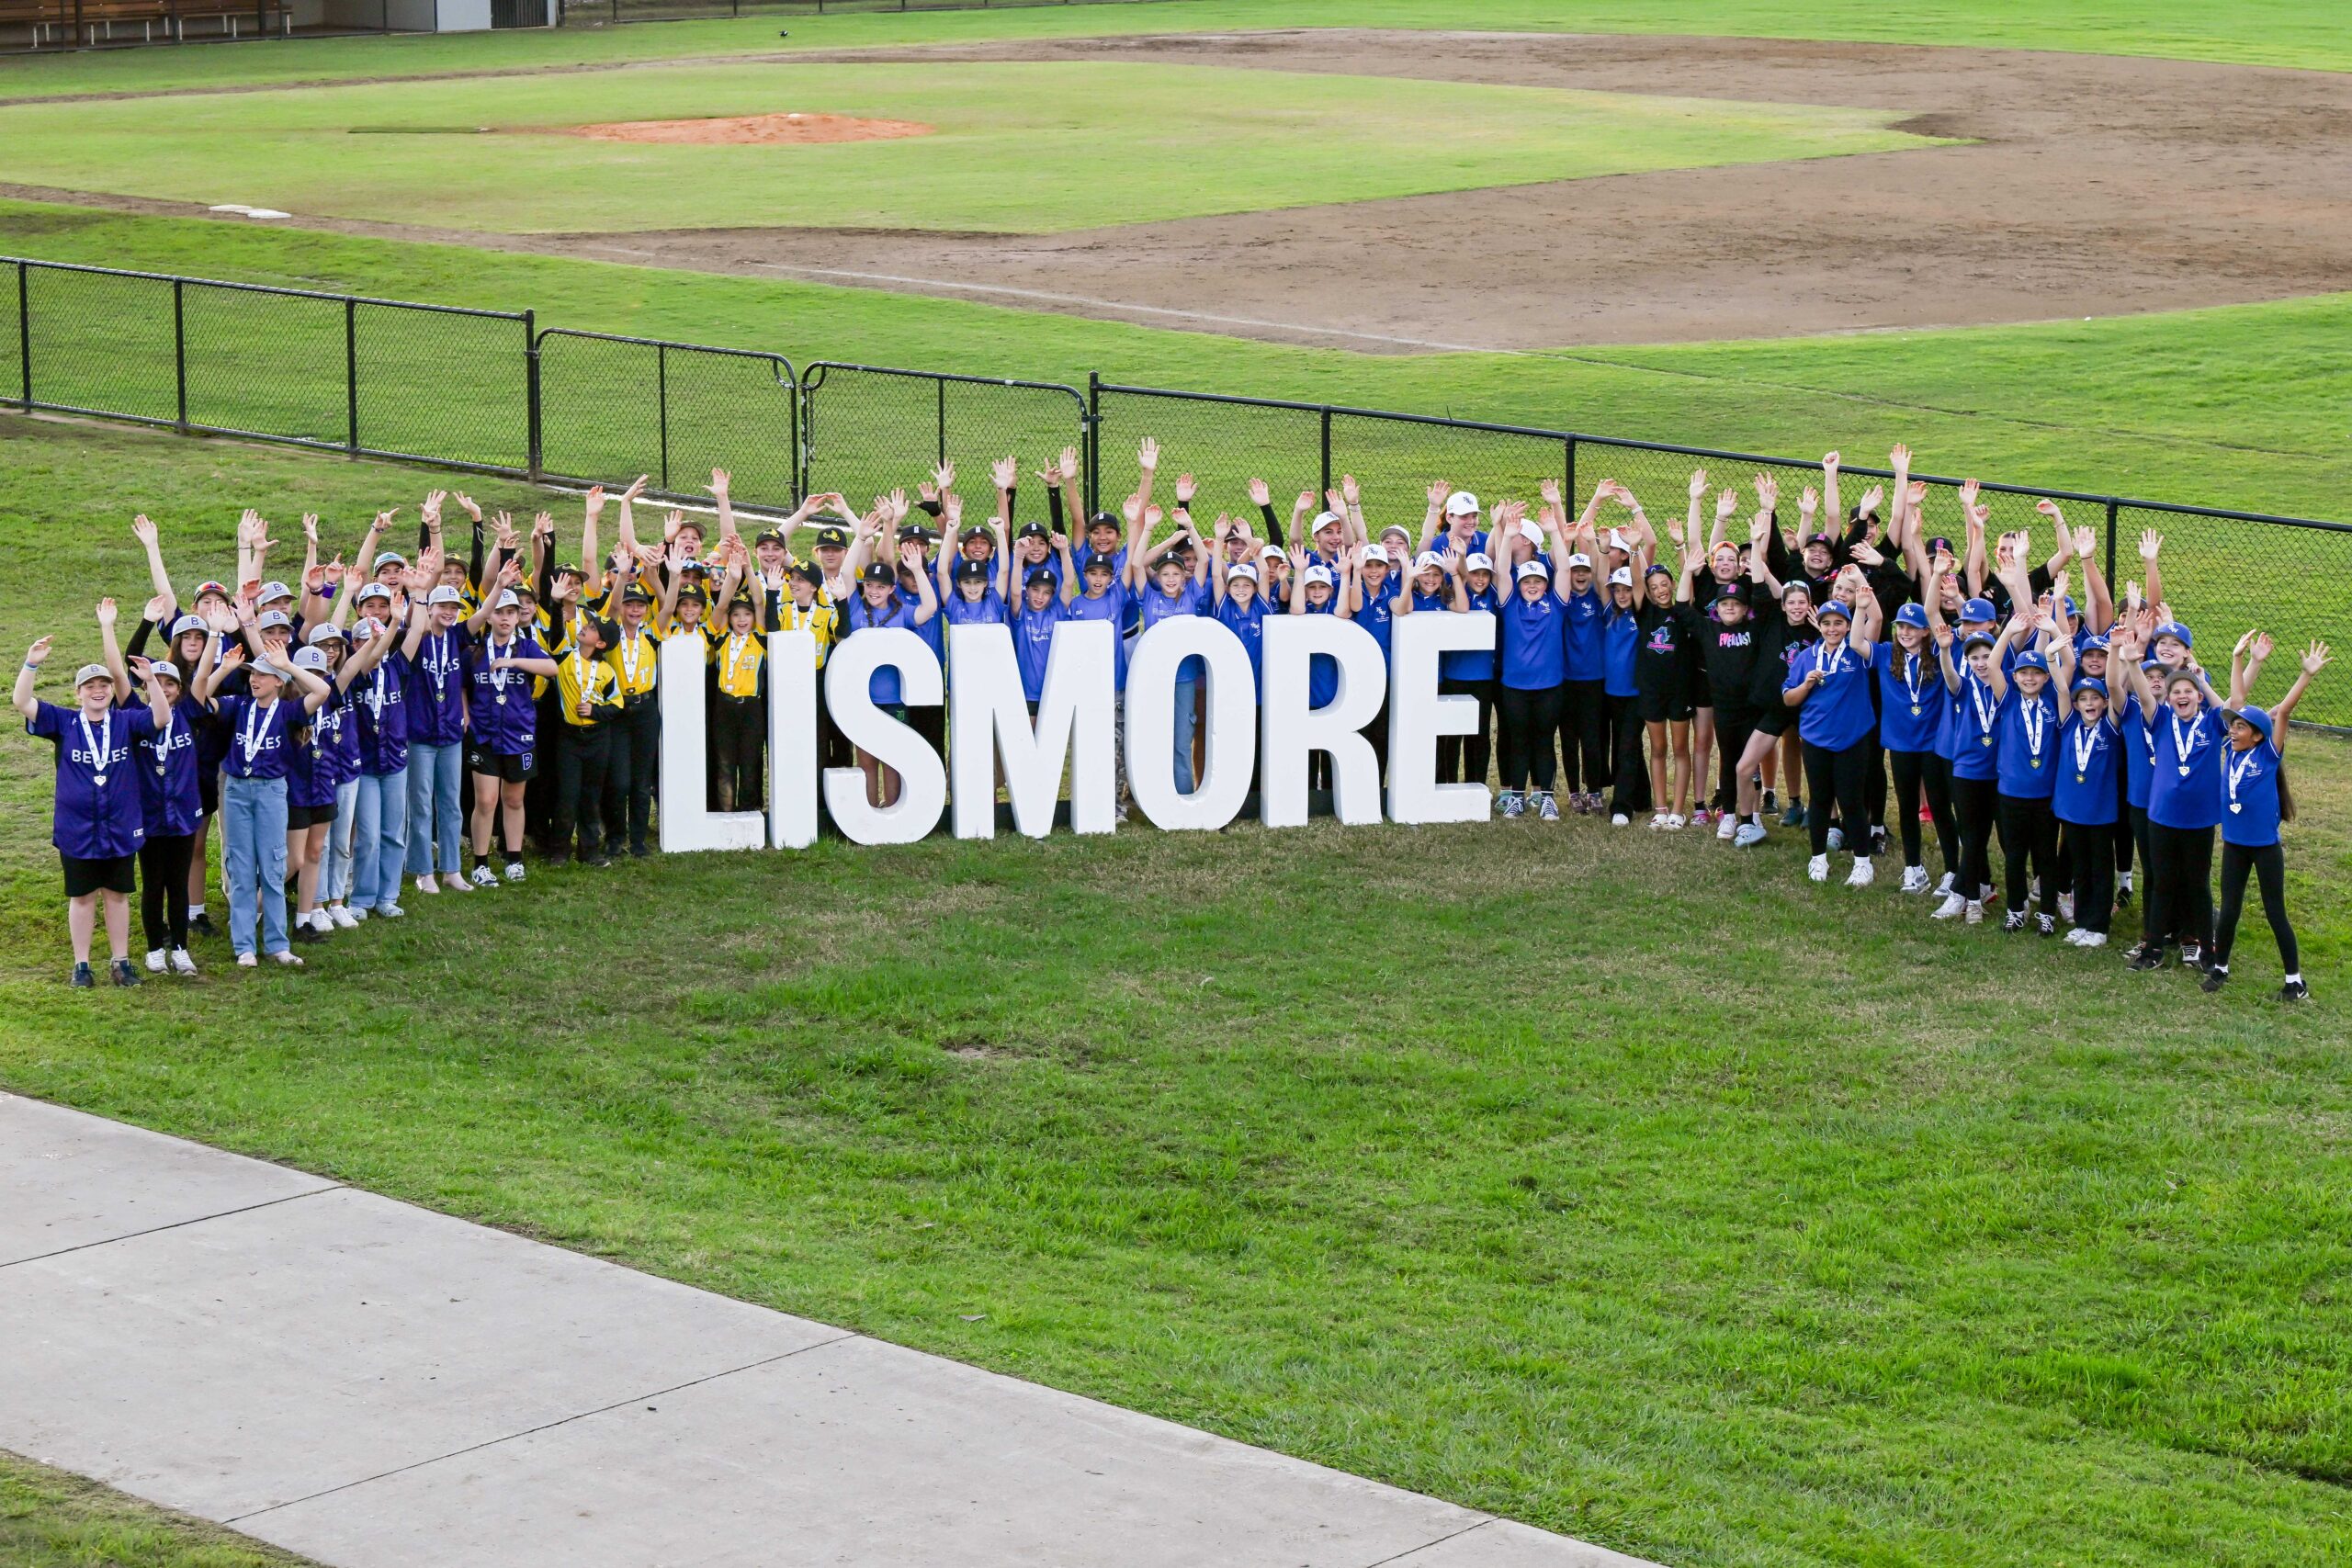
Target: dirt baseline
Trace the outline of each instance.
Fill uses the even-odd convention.
[[[932,135],[935,128],[917,122],[826,114],[783,112],[752,116],[605,123],[539,129],[537,134],[567,134],[592,140],[645,143],[702,145],[831,144]]]
[[[2151,59],[1807,41],[1601,36],[1453,34],[1320,29],[851,51],[791,60],[1157,60],[1226,66],[1886,107],[1905,115],[1905,130],[1974,139],[1977,145],[1600,178],[1036,236],[780,230],[662,231],[518,242],[719,272],[799,276],[1268,339],[1400,351],[1761,337],[2128,313],[2283,298],[2352,287],[2352,75]]]

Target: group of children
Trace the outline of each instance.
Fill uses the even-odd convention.
[[[1496,617],[1494,647],[1443,655],[1439,689],[1474,701],[1476,728],[1440,743],[1441,780],[1498,783],[1498,816],[1556,821],[1566,810],[1668,832],[1707,824],[1741,849],[1766,840],[1769,817],[1809,832],[1814,881],[1842,850],[1860,887],[1895,830],[1905,893],[1935,895],[1935,919],[1985,919],[1998,840],[2004,925],[2102,946],[2139,862],[2147,878],[2133,968],[2157,968],[2170,953],[2222,986],[2249,875],[2280,946],[2290,1000],[2305,993],[2284,904],[2278,827],[2293,811],[2282,768],[2289,715],[2329,655],[2315,644],[2273,708],[2249,704],[2272,646],[2255,632],[2238,641],[2227,696],[2214,691],[2163,598],[2155,536],[2118,605],[2082,530],[2043,501],[2055,547],[2039,560],[2024,531],[1986,540],[1987,509],[1963,486],[1962,543],[1928,536],[1905,448],[1892,453],[1894,479],[1843,508],[1835,452],[1783,532],[1774,479],[1758,475],[1752,513],[1699,470],[1662,540],[1631,490],[1606,479],[1576,516],[1548,480],[1535,510],[1432,483],[1419,528],[1368,526],[1356,481],[1297,496],[1285,525],[1263,480],[1248,485],[1255,513],[1196,521],[1190,474],[1157,503],[1158,448],[1142,443],[1137,489],[1114,512],[1084,513],[1074,448],[1041,468],[1046,517],[1016,524],[1017,463],[993,464],[994,515],[967,525],[951,465],[856,516],[841,495],[821,493],[746,541],[719,470],[711,476],[717,528],[673,510],[657,542],[636,536],[642,478],[619,495],[612,549],[602,549],[603,490],[588,491],[577,557],[559,561],[554,519],[540,513],[526,534],[458,494],[473,525],[465,559],[443,545],[443,491],[424,499],[413,560],[385,542],[395,513],[379,513],[351,562],[321,560],[316,518],[303,518],[304,564],[290,581],[269,579],[270,525],[245,513],[232,581],[201,581],[182,604],[149,520],[135,520],[155,593],[126,649],[111,600],[98,606],[103,660],[77,670],[70,707],[35,698],[49,637],[28,651],[14,695],[30,730],[57,745],[54,841],[63,862],[78,986],[96,983],[88,957],[102,911],[117,984],[131,984],[128,897],[141,894],[148,971],[194,974],[189,934],[207,932],[208,834],[218,817],[228,933],[239,964],[301,963],[293,946],[402,910],[400,898],[523,882],[526,836],[551,864],[650,853],[658,772],[662,643],[685,637],[701,648],[709,725],[708,804],[753,810],[763,799],[767,633],[809,631],[820,667],[839,641],[876,627],[910,628],[944,658],[946,626],[1005,624],[1033,710],[1060,623],[1101,619],[1117,628],[1114,683],[1125,694],[1128,642],[1170,615],[1214,617],[1260,666],[1268,614],[1351,618],[1385,651],[1396,616],[1484,612]],[[1189,792],[1199,773],[1199,660],[1177,673],[1173,784]],[[862,767],[877,805],[899,788],[888,769],[848,745],[819,705],[820,761]],[[872,699],[944,750],[944,709],[903,703],[895,670],[872,675]],[[1319,655],[1309,669],[1312,703],[1335,697],[1337,667]],[[1943,874],[1930,884],[1922,828],[1933,829]],[[2210,887],[2217,831],[2223,897],[2217,917]],[[1385,713],[1365,729],[1385,769]]]

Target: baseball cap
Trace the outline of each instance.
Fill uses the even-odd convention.
[[[2193,649],[2193,636],[2186,625],[2176,621],[2165,623],[2156,626],[2150,638],[2151,644],[2167,637],[2178,639],[2185,647]]]
[[[1897,610],[1894,617],[1895,625],[1926,629],[1928,621],[1925,606],[1916,602],[1903,604]]]
[[[291,676],[287,669],[266,659],[254,659],[246,665],[249,677],[266,676],[282,681],[291,680]]]
[[[1084,563],[1082,570],[1090,572],[1099,569],[1106,572],[1116,572],[1116,562],[1113,556],[1097,552],[1090,556]]]
[[[1745,604],[1748,602],[1749,594],[1747,582],[1738,581],[1723,583],[1715,596],[1715,603],[1735,602]]]
[[[847,530],[836,525],[820,527],[815,536],[815,547],[819,548],[847,548],[849,542]]]
[[[305,637],[306,643],[313,646],[329,641],[345,641],[344,633],[331,622],[324,622],[310,627]]]
[[[149,673],[151,679],[167,679],[178,682],[183,679],[176,666],[170,660],[158,660],[151,662]]]
[[[463,596],[459,590],[451,585],[442,585],[433,588],[427,597],[428,605],[437,605],[445,604],[462,604]]]
[[[1518,527],[1521,535],[1540,546],[1544,542],[1544,536],[1542,529],[1532,522],[1522,518],[1519,523]]]
[[[1450,517],[1476,515],[1482,510],[1475,494],[1462,491],[1455,491],[1449,495],[1444,503],[1444,514]]]
[[[328,668],[328,659],[321,649],[307,647],[296,651],[293,657],[293,663],[296,668],[322,671]]]
[[[1464,564],[1464,572],[1484,571],[1492,572],[1495,567],[1490,557],[1484,552],[1473,552],[1467,556]]]
[[[290,617],[282,611],[271,610],[263,612],[256,619],[257,629],[270,629],[277,627],[290,627],[292,624]]]
[[[990,569],[986,562],[974,559],[965,559],[958,562],[953,570],[952,577],[957,581],[985,581],[990,576]]]
[[[760,531],[753,539],[754,546],[770,545],[783,546],[786,542],[784,534],[778,529],[772,527]]]
[[[1046,525],[1033,521],[1021,526],[1016,533],[1016,538],[1050,538],[1050,531]]]
[[[1851,621],[1851,611],[1843,602],[1833,599],[1825,601],[1815,609],[1816,618],[1827,615],[1833,615]]]
[[[992,535],[986,526],[975,524],[963,529],[960,536],[963,542],[992,539]]]
[[[1521,562],[1514,570],[1514,580],[1524,580],[1532,577],[1544,579],[1548,581],[1550,574],[1548,567],[1541,558]]]
[[[406,558],[399,552],[391,550],[385,550],[379,553],[374,559],[373,570],[379,570],[388,564],[407,565]]]
[[[209,627],[202,618],[191,613],[180,616],[173,622],[169,633],[170,639],[175,639],[190,631],[209,631]]]
[[[1433,551],[1424,551],[1416,557],[1413,565],[1416,571],[1435,568],[1442,570],[1446,565],[1445,558]]]
[[[1367,562],[1374,560],[1388,564],[1390,560],[1389,555],[1384,545],[1373,544],[1365,547],[1363,558]]]
[[[1817,545],[1827,547],[1834,544],[1833,536],[1826,532],[1816,532],[1806,536],[1803,544],[1806,547]]]
[[[2019,653],[2013,662],[2012,670],[2038,670],[2048,672],[2048,660],[2038,649],[2028,649]]]
[[[1968,635],[1962,641],[1962,652],[1970,651],[1980,646],[1990,648],[1996,646],[1996,639],[1988,633],[1980,631]]]
[[[1633,575],[1629,567],[1620,567],[1613,570],[1609,575],[1608,581],[1611,586],[1633,586]]]
[[[2077,652],[2081,654],[2095,652],[2104,653],[2109,650],[2110,646],[2109,638],[2103,634],[2095,634],[2083,640]]]
[[[1107,511],[1098,511],[1089,519],[1087,526],[1090,530],[1101,527],[1107,527],[1115,531],[1122,527],[1121,520]]]
[[[1230,566],[1226,574],[1227,581],[1244,577],[1254,583],[1261,581],[1260,572],[1255,565],[1246,562],[1239,562]]]
[[[194,592],[194,598],[200,598],[208,594],[216,594],[225,599],[232,596],[228,586],[216,581],[207,581],[198,584]]]
[[[2099,677],[2081,677],[2073,682],[2073,690],[2076,693],[2086,691],[2095,691],[2103,695],[2108,694],[2107,682]]]
[[[2267,741],[2274,739],[2274,723],[2271,714],[2264,708],[2249,705],[2242,708],[2226,712],[2228,717],[2247,723]]]
[[[382,584],[371,582],[362,587],[356,595],[355,603],[363,603],[371,599],[379,599],[389,603],[392,596],[390,589]]]
[[[74,682],[75,689],[93,680],[111,680],[111,674],[106,664],[94,662],[79,666]]]
[[[352,635],[356,638],[363,641],[371,640],[383,631],[383,624],[372,616],[362,615],[355,623]]]
[[[520,608],[521,600],[516,592],[511,589],[501,592],[493,604],[493,609]]]
[[[1591,558],[1581,551],[1571,553],[1567,558],[1567,567],[1572,570],[1579,568],[1589,570],[1593,564]]]
[[[1332,576],[1329,569],[1318,562],[1307,566],[1301,580],[1304,586],[1320,583],[1328,586],[1332,583]]]
[[[1024,587],[1035,587],[1042,584],[1048,587],[1055,586],[1054,573],[1043,566],[1034,566],[1027,574],[1024,580]]]
[[[684,585],[679,592],[676,602],[680,604],[691,603],[697,604],[707,604],[710,595],[702,588],[695,585]],[[629,595],[624,594],[624,604],[629,603]]]
[[[1981,597],[1968,599],[1962,606],[1960,618],[1963,622],[1978,622],[1990,623],[1998,619],[1998,612],[1992,600]]]
[[[1340,525],[1342,520],[1338,514],[1327,510],[1317,513],[1310,526],[1310,533],[1318,532],[1328,526]]]
[[[257,603],[265,603],[280,598],[293,598],[293,592],[284,581],[271,581],[262,584],[258,592]]]
[[[859,580],[863,582],[896,583],[897,580],[896,570],[885,562],[872,561],[865,565],[859,573]]]
[[[821,574],[809,563],[797,563],[789,570],[788,579],[805,581],[812,585],[821,587],[822,581]]]

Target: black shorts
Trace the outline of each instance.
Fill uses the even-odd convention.
[[[132,855],[87,859],[68,855],[60,852],[66,894],[69,898],[83,897],[103,890],[127,896],[134,892],[136,857]]]
[[[1664,692],[1640,691],[1634,699],[1638,716],[1644,723],[1683,722],[1691,719],[1693,710],[1685,692],[1679,691]]]
[[[315,826],[330,824],[336,819],[337,810],[335,803],[332,800],[321,806],[308,807],[288,805],[288,827],[289,830],[304,829]]]
[[[526,783],[537,776],[536,750],[528,750],[517,753],[498,752],[469,745],[465,755],[467,767],[477,775],[493,776],[506,783]]]
[[[217,763],[209,767],[199,766],[198,773],[200,815],[209,818],[218,814],[219,807],[219,784],[221,768]]]
[[[1785,704],[1776,703],[1758,710],[1754,726],[1755,732],[1779,737],[1786,733],[1791,722],[1792,711]]]

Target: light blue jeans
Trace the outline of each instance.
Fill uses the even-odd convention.
[[[232,946],[239,956],[255,952],[256,916],[258,912],[263,953],[273,954],[288,949],[285,898],[288,805],[286,779],[250,779],[224,773],[220,796],[223,840],[223,880]]]
[[[435,871],[453,874],[462,871],[461,842],[464,818],[459,798],[464,750],[460,741],[441,744],[411,743],[408,759],[408,827],[405,870],[410,876],[423,875]]]
[[[1195,680],[1181,679],[1173,685],[1174,720],[1174,781],[1176,789],[1182,794],[1191,794],[1196,786],[1193,768],[1193,749],[1197,724],[1199,683]]]
[[[331,826],[322,863],[318,897],[322,903],[341,903],[347,898],[352,882],[354,834],[357,783],[356,778],[338,784],[335,796],[336,815]]]
[[[363,908],[377,908],[396,904],[404,863],[408,789],[406,768],[385,774],[358,776],[355,812],[353,879],[349,903]]]

